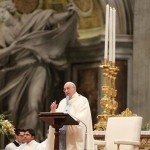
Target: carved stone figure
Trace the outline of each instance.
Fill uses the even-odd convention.
[[[32,13],[28,14],[24,14],[19,17],[15,17],[15,11],[16,11],[14,3],[8,0],[7,0],[0,3],[0,17],[3,23],[0,27],[0,82],[1,80],[0,89],[0,100],[8,100],[8,109],[11,113],[16,127],[31,128],[36,128],[38,121],[37,115],[41,108],[43,102],[45,98],[46,100],[47,93],[51,92],[52,85],[55,83],[55,69],[61,68],[66,65],[66,61],[64,57],[61,57],[64,55],[66,47],[74,41],[76,37],[76,27],[78,15],[76,14],[72,5],[69,6],[67,11],[61,13],[57,13],[53,10],[49,9],[45,10],[36,10]]]

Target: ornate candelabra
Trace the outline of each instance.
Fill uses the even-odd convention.
[[[98,130],[105,130],[106,128],[108,117],[115,116],[115,113],[118,107],[118,102],[114,99],[116,99],[117,92],[116,87],[115,85],[117,72],[119,71],[119,68],[116,66],[114,65],[116,64],[109,61],[106,59],[104,59],[104,63],[100,66],[102,68],[103,74],[103,79],[102,92],[103,96],[101,100],[100,98],[100,105],[103,110],[102,114],[101,114],[97,116],[98,122],[99,123],[95,124],[95,129]]]
[[[95,124],[95,129],[98,130],[105,130],[106,128],[108,117],[114,116],[116,111],[118,107],[118,102],[114,99],[116,99],[117,91],[115,85],[116,77],[117,73],[119,70],[117,66],[115,64],[115,38],[116,32],[115,34],[116,22],[116,12],[115,8],[112,8],[108,6],[110,5],[106,5],[106,15],[105,34],[105,42],[104,57],[104,61],[102,65],[100,67],[102,68],[103,74],[103,79],[102,92],[103,96],[101,100],[100,101],[100,106],[101,106],[103,110],[102,114],[97,116],[98,122],[99,123]],[[109,54],[108,51],[108,47],[109,49]],[[108,59],[108,55],[109,57],[109,62]]]

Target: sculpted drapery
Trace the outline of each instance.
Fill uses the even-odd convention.
[[[54,73],[56,69],[60,69],[66,65],[66,61],[64,57],[63,57],[67,46],[74,41],[76,35],[76,31],[77,15],[75,12],[68,10],[67,18],[62,15],[58,16],[58,20],[62,20],[64,18],[64,23],[57,25],[57,20],[55,20],[55,12],[52,10],[46,9],[48,10],[37,10],[30,14],[26,14],[22,15],[19,21],[12,17],[12,24],[2,24],[0,27],[0,78],[1,82],[0,88],[0,100],[8,100],[8,109],[11,113],[13,117],[15,125],[18,127],[25,127],[35,128],[37,124],[37,115],[42,105],[43,101],[46,97],[52,86],[55,82],[56,77]],[[2,9],[0,5],[0,10]]]

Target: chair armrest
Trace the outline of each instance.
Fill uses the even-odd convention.
[[[115,140],[114,143],[115,144],[130,145],[139,146],[140,144],[140,142],[138,141],[124,140],[118,139],[120,140]]]
[[[94,140],[94,145],[105,146],[106,145],[106,141],[98,140]]]

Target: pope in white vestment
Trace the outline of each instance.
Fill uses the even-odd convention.
[[[88,100],[83,96],[77,93],[75,84],[71,82],[67,82],[64,86],[64,91],[66,96],[67,97],[60,101],[60,102],[57,109],[55,108],[57,107],[56,102],[53,102],[51,105],[51,112],[68,112],[71,116],[75,118],[79,121],[79,125],[70,125],[66,126],[66,149],[64,150],[94,150],[93,137],[93,129],[92,124],[91,113]],[[54,128],[52,128],[51,125],[49,129],[48,142],[46,150],[54,150]]]

